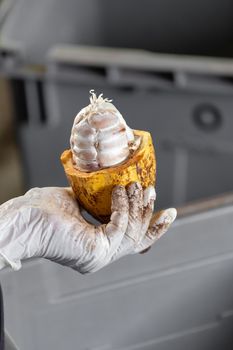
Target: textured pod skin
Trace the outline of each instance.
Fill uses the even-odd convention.
[[[149,132],[143,131],[134,131],[135,136],[141,136],[141,144],[134,154],[124,162],[116,166],[92,172],[85,172],[77,170],[73,165],[72,158],[72,154],[71,150],[65,150],[61,156],[61,160],[68,180],[79,202],[89,213],[102,222],[108,221],[111,214],[111,196],[112,190],[115,185],[121,185],[125,186],[132,182],[139,181],[145,189],[150,185],[154,186],[156,178],[156,164],[155,153],[151,136]]]

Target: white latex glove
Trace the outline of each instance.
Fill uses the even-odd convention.
[[[176,209],[168,209],[152,216],[155,194],[154,188],[150,187],[143,191],[141,185],[135,182],[126,188],[117,185],[112,192],[112,214],[109,223],[97,226],[88,223],[80,213],[79,207],[70,188],[33,188],[23,196],[12,199],[0,206],[0,268],[10,265],[15,270],[20,269],[22,260],[34,257],[42,257],[72,268],[82,273],[88,273],[96,271],[124,255],[137,253],[145,250],[153,244],[165,232],[176,217]]]

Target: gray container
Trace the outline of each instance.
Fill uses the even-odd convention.
[[[194,207],[186,207],[179,213],[180,217],[169,231],[148,254],[127,257],[94,274],[83,276],[71,270],[43,260],[27,261],[19,272],[4,270],[0,272],[4,295],[6,327],[21,350],[41,349],[62,350],[66,349],[95,350],[130,350],[134,349],[147,350],[176,350],[190,349],[207,350],[232,349],[233,339],[233,238],[232,234],[233,222],[232,194]]]

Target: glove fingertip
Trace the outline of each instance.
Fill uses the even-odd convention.
[[[134,182],[130,182],[126,187],[126,189],[128,196],[131,196],[135,194],[135,192],[140,191],[141,193],[142,189],[142,186],[140,182],[138,181]]]
[[[147,187],[144,191],[143,203],[144,207],[146,207],[152,203],[156,200],[156,192],[154,187],[152,186]]]
[[[112,196],[117,195],[119,196],[120,194],[121,196],[124,195],[122,196],[126,195],[126,190],[124,186],[120,185],[116,185],[115,187],[114,185],[112,192]]]
[[[118,185],[114,187],[112,191],[112,199],[111,208],[112,212],[121,210],[128,211],[128,199],[126,190],[124,186]]]
[[[169,224],[172,224],[175,220],[177,216],[177,210],[174,208],[168,208],[170,209],[166,209],[164,212],[164,217],[166,221],[169,221]]]

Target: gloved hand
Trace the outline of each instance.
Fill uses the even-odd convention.
[[[57,188],[53,187],[43,188],[33,188],[23,196],[12,199],[0,206],[0,268],[10,265],[15,270],[20,269],[22,260],[34,257],[44,257],[60,264],[68,266],[82,273],[89,273],[97,270],[125,255],[138,253],[147,249],[165,233],[176,217],[176,209],[168,209],[152,216],[155,196],[155,190],[151,186],[144,191],[139,183],[134,183],[126,188],[119,186],[115,187],[112,194],[112,214],[109,223],[97,226],[88,223],[80,213],[79,207],[70,188]]]

